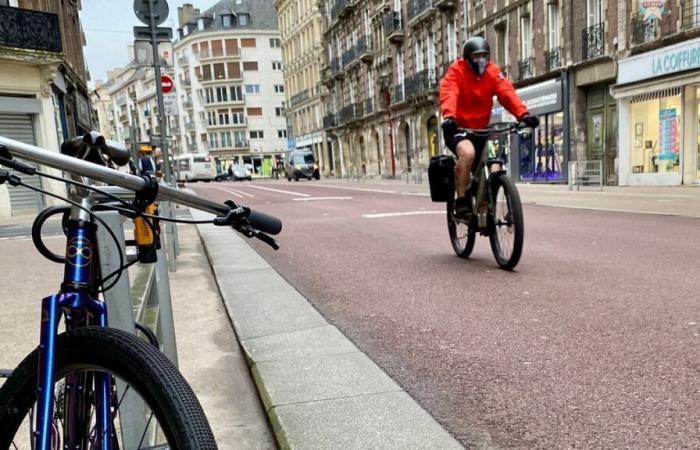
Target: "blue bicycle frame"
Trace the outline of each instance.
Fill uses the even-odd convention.
[[[41,334],[39,355],[37,411],[35,429],[35,448],[39,450],[52,450],[54,402],[55,366],[55,345],[61,315],[65,316],[67,329],[88,325],[107,327],[107,307],[105,303],[94,298],[97,288],[97,277],[99,256],[96,251],[96,224],[78,219],[70,219],[68,225],[64,279],[60,293],[42,299]],[[112,379],[108,373],[96,372],[97,376],[93,379],[89,374],[73,374],[66,378],[64,446],[68,448],[84,448],[89,417],[87,409],[89,393],[93,387],[96,419],[95,433],[97,448],[103,450],[112,450],[112,428],[111,405]]]

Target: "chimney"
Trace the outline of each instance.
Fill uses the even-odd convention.
[[[178,7],[178,23],[179,23],[178,27],[181,28],[187,23],[196,12],[198,15],[198,10],[195,10],[192,4],[188,3],[184,3],[182,7]]]

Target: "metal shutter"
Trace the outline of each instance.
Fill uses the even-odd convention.
[[[26,143],[32,145],[36,145],[35,142],[32,119],[30,115],[20,114],[0,114],[0,136]],[[24,187],[16,187],[8,186],[12,211],[13,216],[22,212],[35,211],[44,206],[43,195]],[[21,177],[23,182],[34,187],[41,188],[41,178],[38,176],[31,176],[20,174],[16,174]]]

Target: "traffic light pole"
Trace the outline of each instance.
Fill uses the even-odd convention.
[[[163,159],[164,178],[167,184],[172,184],[172,176],[167,139],[168,135],[167,130],[167,122],[165,114],[161,78],[160,56],[158,50],[158,43],[156,35],[156,17],[154,13],[154,4],[157,0],[148,0],[149,6],[149,14],[154,63],[154,73],[156,85],[156,91],[159,115],[161,142],[161,148]]]

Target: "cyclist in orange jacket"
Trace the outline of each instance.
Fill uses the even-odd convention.
[[[530,116],[526,107],[517,95],[514,88],[500,70],[498,66],[490,61],[490,47],[484,38],[476,36],[466,40],[463,49],[463,57],[456,60],[449,68],[441,82],[439,91],[441,111],[443,119],[442,128],[446,146],[458,157],[455,172],[457,196],[455,203],[455,216],[464,217],[471,211],[471,200],[467,197],[471,183],[472,168],[475,161],[479,161],[488,138],[461,129],[483,129],[488,126],[493,106],[493,96],[497,97],[499,102],[503,106],[521,122],[530,127],[535,128],[540,124],[537,116]]]

